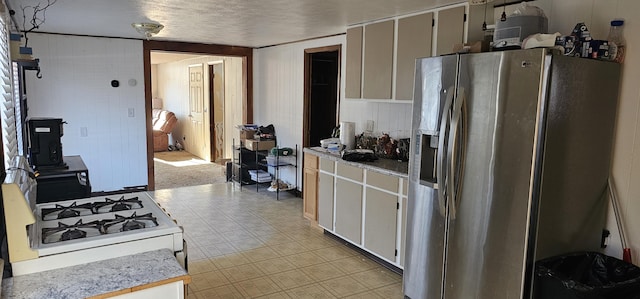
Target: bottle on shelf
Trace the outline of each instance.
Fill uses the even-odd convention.
[[[621,64],[624,60],[626,44],[623,33],[624,20],[614,20],[609,24],[611,24],[610,31],[608,36],[609,48],[610,60]]]

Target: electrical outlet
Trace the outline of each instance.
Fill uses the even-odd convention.
[[[373,132],[374,125],[374,121],[372,120],[367,120],[365,126],[365,131],[368,132]]]
[[[128,117],[135,117],[135,109],[133,108],[128,108]]]
[[[80,130],[80,136],[82,137],[86,137],[88,136],[88,132],[87,127],[81,127]]]

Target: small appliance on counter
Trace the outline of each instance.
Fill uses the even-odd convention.
[[[326,138],[328,139],[324,139],[320,140],[321,147],[324,148],[328,148],[333,145],[336,145],[340,144],[340,139],[338,138]]]
[[[63,125],[65,122],[60,118],[50,118],[35,117],[27,119],[29,164],[35,168],[67,168],[63,160],[61,137],[63,136]]]
[[[494,49],[499,49],[503,50],[510,49],[520,49],[524,39],[531,35],[539,33],[548,33],[548,20],[543,10],[535,6],[531,6],[524,2],[514,12],[514,13],[506,17],[506,20],[496,22],[493,40],[493,45]]]
[[[340,122],[340,141],[344,146],[344,148],[348,150],[355,149],[355,123],[353,122]]]

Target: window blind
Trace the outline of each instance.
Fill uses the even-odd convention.
[[[0,94],[0,101],[2,101],[0,114],[2,131],[3,152],[4,158],[4,168],[7,169],[12,158],[16,156],[18,152],[18,143],[16,127],[16,118],[12,84],[12,73],[11,60],[9,50],[9,40],[8,17],[5,13],[0,15]]]

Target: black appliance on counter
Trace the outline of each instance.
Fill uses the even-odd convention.
[[[37,183],[37,191],[36,204],[91,197],[91,186],[89,178],[89,172],[80,155],[76,156],[64,156],[66,168],[49,168],[39,169],[36,179]]]
[[[63,120],[59,118],[40,118],[31,118],[27,119],[28,140],[28,155],[30,165],[35,168],[67,168],[63,160],[61,137],[63,136]]]

